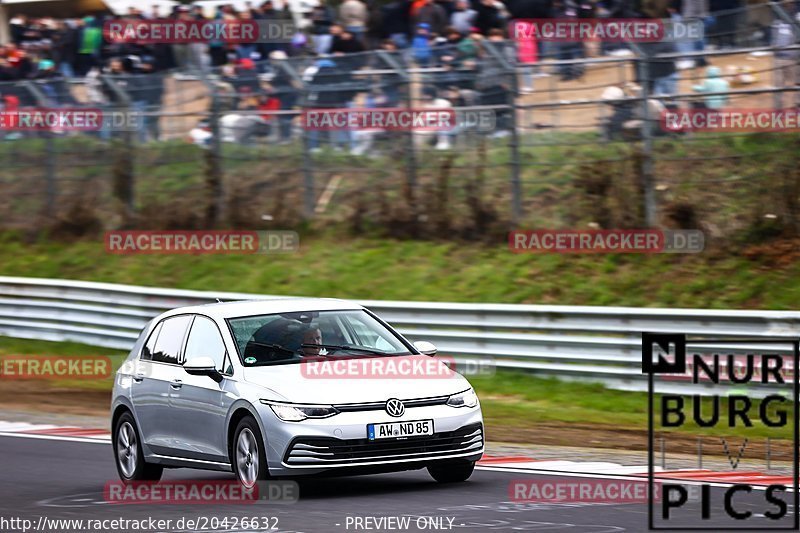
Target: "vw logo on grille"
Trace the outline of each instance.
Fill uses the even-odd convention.
[[[395,417],[399,417],[403,415],[405,411],[405,407],[403,403],[399,400],[394,398],[387,400],[385,408],[386,412],[391,416]]]

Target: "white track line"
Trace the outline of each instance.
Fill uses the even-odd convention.
[[[71,435],[64,430],[73,429],[80,431],[85,428],[77,428],[61,426],[57,426],[49,424],[33,424],[22,422],[18,422],[0,421],[0,436],[41,439],[46,440],[55,440],[81,442],[110,443],[110,434],[102,435]],[[53,433],[46,433],[51,430]]]
[[[580,472],[599,473],[636,474],[647,473],[647,466],[623,466],[622,464],[606,462],[581,462],[561,460],[553,460],[551,461],[535,461],[525,462],[517,461],[506,463],[499,463],[495,462],[490,466],[501,468],[511,468],[536,470]],[[660,471],[659,467],[656,471]]]
[[[24,422],[14,422],[0,421],[0,432],[13,432],[37,430],[59,429],[59,426],[44,424],[32,424]]]
[[[0,432],[0,437],[10,437],[25,438],[45,440],[52,440],[65,441],[89,443],[102,444],[111,444],[110,436],[107,438],[96,438],[78,437],[54,435],[7,432]]]
[[[479,470],[510,473],[577,478],[612,479],[631,481],[647,482],[647,477],[605,473],[573,472],[563,472],[552,470],[539,470],[523,469],[479,465],[474,468]],[[707,482],[700,480],[689,480],[660,478],[656,475],[656,481],[661,482],[669,482],[680,485],[708,485],[714,487],[730,487],[736,483]],[[752,485],[752,490],[767,490],[767,486]]]

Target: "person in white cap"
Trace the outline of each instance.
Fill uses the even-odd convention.
[[[297,90],[291,77],[287,71],[279,64],[289,58],[283,50],[275,50],[270,53],[269,59],[274,72],[274,76],[270,81],[274,96],[280,101],[280,111],[288,111],[293,109],[296,103],[297,97]],[[280,140],[282,144],[290,141],[292,136],[292,127],[294,115],[286,113],[278,116]]]

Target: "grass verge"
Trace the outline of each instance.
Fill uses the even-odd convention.
[[[614,255],[514,254],[504,244],[488,245],[368,238],[343,239],[341,235],[322,233],[301,235],[300,252],[280,255],[115,255],[107,253],[101,239],[65,243],[42,240],[30,242],[13,233],[1,233],[0,238],[0,275],[73,279],[192,289],[357,299],[594,305],[618,305],[654,307],[794,309],[800,297],[800,261],[788,260],[783,252],[778,260],[768,255],[723,254],[710,251],[699,254]]]

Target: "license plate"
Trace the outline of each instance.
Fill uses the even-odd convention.
[[[418,421],[410,421],[368,424],[367,428],[368,438],[371,441],[389,438],[398,438],[419,436],[432,435],[434,431],[433,424],[433,420],[420,420]]]

